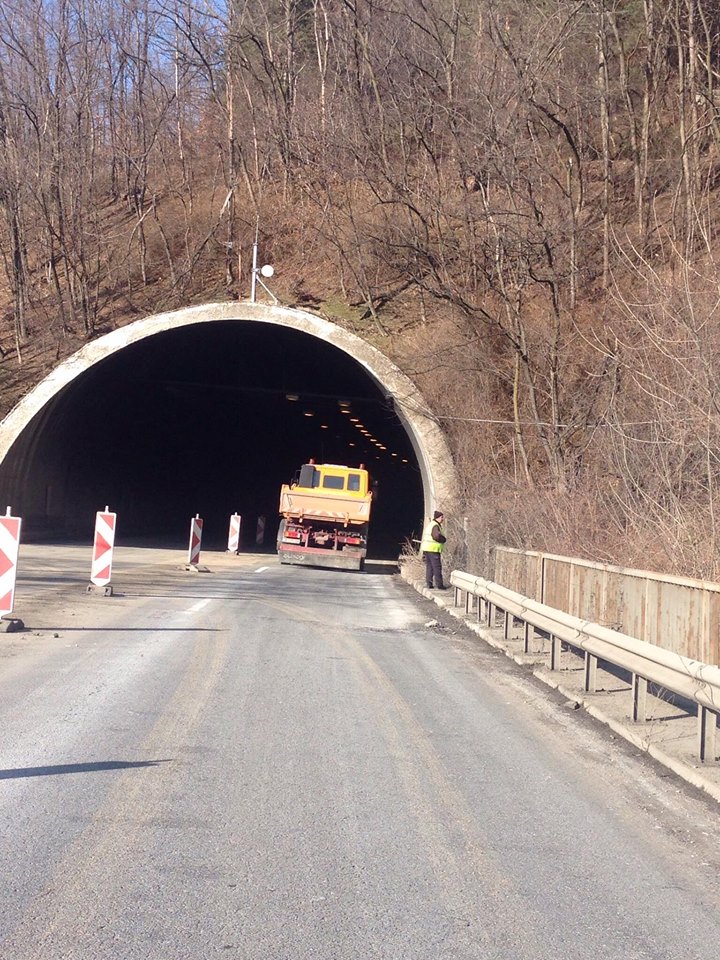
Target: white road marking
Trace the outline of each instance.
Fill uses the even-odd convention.
[[[188,613],[196,613],[202,609],[212,601],[212,598],[207,598],[197,602],[197,603],[184,612]]]
[[[254,571],[257,573],[263,572],[264,571],[268,569],[267,565],[262,567],[258,568]]]

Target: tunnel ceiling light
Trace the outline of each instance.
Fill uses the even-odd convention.
[[[349,407],[350,405],[350,401],[340,400],[339,399],[338,404],[341,407]]]
[[[326,424],[322,424],[321,423],[320,428],[325,430],[329,429],[329,426]]]
[[[357,445],[353,442],[348,443],[349,447],[354,447]]]
[[[289,401],[298,401],[299,399],[299,395],[292,393],[288,393],[285,398]]]
[[[345,408],[341,408],[340,412],[345,415],[349,415],[352,411],[349,409]]]
[[[359,418],[354,417],[350,417],[350,422],[357,424],[359,423]]]
[[[390,456],[394,457],[398,457],[398,454],[394,452],[390,454],[392,455]]]
[[[304,411],[304,416],[307,417],[312,417],[315,415],[313,411],[312,411],[306,410],[308,411]]]
[[[410,462],[405,458],[402,459],[402,463],[408,464],[406,463]]]

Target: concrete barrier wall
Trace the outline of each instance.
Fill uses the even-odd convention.
[[[583,619],[593,621],[693,659],[710,664],[720,664],[720,584],[686,578],[665,576],[652,572],[593,563],[580,559],[496,546],[494,579],[498,583],[529,597]]]

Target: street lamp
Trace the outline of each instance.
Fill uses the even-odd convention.
[[[262,277],[269,279],[274,275],[274,266],[266,264],[258,268],[258,244],[259,220],[256,229],[256,237],[253,246],[253,255],[251,281],[251,302],[255,303],[257,298],[257,284],[259,283],[272,298],[275,304],[279,303],[278,299],[267,286],[263,281]]]

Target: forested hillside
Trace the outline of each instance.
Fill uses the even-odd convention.
[[[146,314],[193,303],[248,295],[251,246],[258,221],[263,256],[277,267],[275,290],[284,303],[320,311],[376,344],[416,380],[452,441],[463,484],[460,511],[468,516],[471,557],[480,565],[486,542],[500,542],[709,577],[718,576],[720,279],[717,201],[720,173],[720,6],[716,0],[229,0],[7,0],[0,9],[0,413],[82,342]]]

